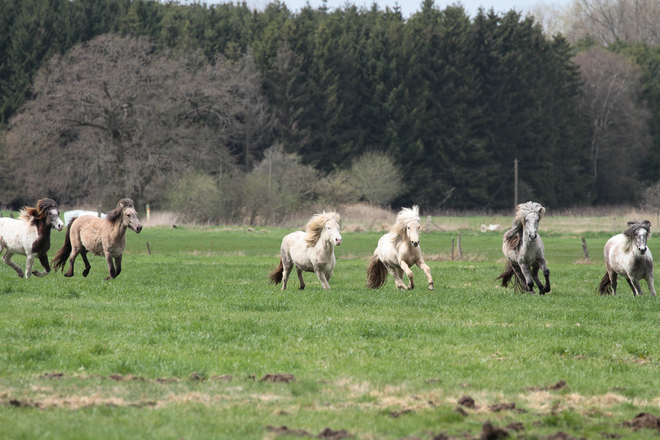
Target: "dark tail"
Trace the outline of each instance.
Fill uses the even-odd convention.
[[[379,288],[383,286],[387,280],[388,272],[386,267],[379,259],[377,255],[374,255],[367,269],[367,287],[372,288]]]
[[[51,262],[52,268],[55,273],[61,268],[63,273],[63,270],[67,260],[71,253],[72,249],[70,235],[71,226],[77,218],[73,218],[69,224],[68,224],[65,238],[65,242],[62,248],[57,252],[55,256]]]
[[[597,289],[598,291],[601,295],[608,294],[612,293],[612,288],[610,278],[608,273],[606,272],[602,279],[601,280]]]
[[[270,280],[269,284],[273,284],[277,285],[278,284],[282,281],[283,277],[283,267],[282,260],[280,257],[280,261],[279,264],[275,270],[270,274]]]
[[[507,261],[507,262],[503,271],[495,280],[502,280],[501,285],[503,287],[508,287],[509,283],[513,280],[513,284],[514,290],[518,292],[522,292],[526,290],[521,280],[519,274],[515,270],[511,262]]]

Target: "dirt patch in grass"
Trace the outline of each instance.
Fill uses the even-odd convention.
[[[475,402],[473,398],[469,396],[463,396],[458,400],[458,404],[467,408],[474,409],[475,407]]]
[[[287,383],[291,382],[296,381],[294,375],[290,374],[267,374],[260,379],[261,382],[265,381],[272,382],[282,382]]]
[[[621,424],[625,427],[629,427],[635,430],[644,429],[655,429],[660,431],[660,419],[650,414],[646,413],[639,413],[630,421],[626,421]]]

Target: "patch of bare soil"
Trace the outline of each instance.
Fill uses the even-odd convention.
[[[488,408],[493,412],[499,412],[505,410],[514,410],[517,404],[513,403],[499,403],[501,404],[490,405]]]
[[[403,409],[405,410],[397,411],[392,411],[390,414],[391,417],[396,418],[400,417],[402,415],[412,412],[412,410],[410,409]]]
[[[195,372],[193,372],[189,377],[188,379],[192,381],[201,382],[205,379],[202,376]]]
[[[340,440],[346,438],[353,437],[346,430],[342,429],[338,431],[333,430],[330,428],[325,428],[322,432],[317,435],[317,438],[322,439],[336,440]]]
[[[286,426],[283,425],[278,427],[274,427],[271,425],[269,425],[265,428],[269,431],[277,435],[285,435],[304,436],[311,437],[311,434],[304,430],[294,430],[290,429]]]
[[[234,378],[230,375],[226,374],[227,375],[215,375],[211,377],[211,380],[222,381],[230,381]]]
[[[293,374],[267,374],[261,378],[260,381],[281,382],[288,383],[296,380]]]
[[[610,433],[602,432],[601,434],[601,438],[608,439],[620,439],[621,437],[622,436],[616,433]]]
[[[435,383],[440,383],[443,381],[440,379],[429,379],[425,381],[427,382],[425,383],[430,383],[428,384]]]
[[[482,426],[482,430],[479,437],[479,440],[498,440],[504,438],[509,437],[509,433],[506,429],[500,428],[502,427],[493,426],[489,420]]]
[[[644,413],[639,413],[630,421],[626,421],[621,424],[625,427],[629,427],[635,430],[644,429],[656,429],[660,430],[660,419],[650,414]]]
[[[458,404],[467,408],[474,409],[475,407],[475,403],[474,399],[469,396],[465,395],[467,396],[462,396],[457,402]]]
[[[587,440],[583,438],[574,437],[562,431],[559,431],[554,434],[552,434],[544,438],[544,440]]]
[[[64,377],[64,374],[62,373],[58,373],[52,372],[54,373],[45,373],[42,375],[38,377],[41,379],[59,379]]]
[[[541,387],[527,387],[526,390],[529,391],[545,391],[547,390],[556,391],[568,388],[566,382],[562,380],[561,380],[554,384]]]
[[[466,416],[469,414],[466,411],[459,407],[457,407],[453,410],[456,412],[462,415],[462,416]]]
[[[158,383],[173,383],[177,382],[177,379],[171,378],[157,378],[156,381]]]

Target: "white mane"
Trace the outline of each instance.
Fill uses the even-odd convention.
[[[392,238],[393,245],[397,245],[406,239],[407,235],[407,226],[414,221],[420,222],[419,211],[419,205],[415,205],[411,208],[402,208],[400,212],[397,215],[396,221],[390,231]]]

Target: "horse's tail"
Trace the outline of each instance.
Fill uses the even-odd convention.
[[[513,286],[515,291],[521,292],[525,290],[525,289],[519,276],[516,272],[511,262],[507,261],[503,271],[495,280],[501,280],[501,287],[508,287],[509,283],[513,280]]]
[[[604,276],[602,278],[597,289],[598,291],[601,295],[608,294],[612,293],[612,287],[610,279],[609,274],[607,271]]]
[[[60,268],[64,272],[64,267],[69,256],[70,256],[72,249],[70,234],[72,225],[77,218],[73,218],[67,226],[64,245],[56,254],[51,263],[53,270],[56,273]]]
[[[270,274],[270,280],[269,284],[273,284],[277,285],[278,284],[282,281],[284,268],[283,267],[282,259],[280,258],[279,264],[275,270]]]
[[[387,280],[388,272],[386,267],[383,262],[379,259],[377,255],[374,255],[371,260],[369,265],[367,269],[367,287],[372,288],[379,288],[383,286]]]

